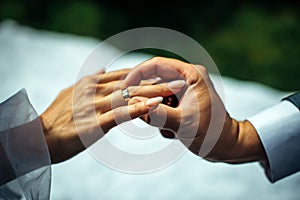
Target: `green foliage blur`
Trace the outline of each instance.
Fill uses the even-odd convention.
[[[28,25],[36,28],[96,37],[100,39],[104,39],[127,29],[148,26],[156,26],[174,29],[188,35],[198,41],[210,54],[215,61],[222,75],[232,76],[240,79],[257,81],[282,90],[299,90],[300,86],[300,47],[300,3],[292,1],[268,1],[264,0],[258,1],[248,0],[242,1],[232,0],[195,1],[189,0],[181,1],[141,0],[137,1],[129,0],[104,1],[88,0],[82,1],[68,0],[63,1],[53,0],[47,0],[43,1],[33,0],[20,1],[16,0],[1,0],[0,5],[0,20],[11,18],[22,24]],[[168,57],[168,53],[159,53],[151,51],[153,53]]]

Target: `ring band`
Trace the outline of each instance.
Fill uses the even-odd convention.
[[[128,88],[126,88],[122,90],[122,95],[124,99],[126,102],[130,100],[131,97],[130,97]]]

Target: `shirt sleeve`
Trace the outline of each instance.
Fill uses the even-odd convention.
[[[51,180],[51,163],[47,145],[44,136],[41,124],[38,116],[28,99],[27,92],[23,89],[13,96],[4,102],[0,104],[0,199],[49,199]]]
[[[274,182],[299,171],[300,171],[300,113],[298,109],[294,104],[289,101],[284,100],[280,103],[249,118],[248,119],[256,129],[267,154],[267,161],[260,162],[265,169],[266,174],[268,178],[271,182]]]

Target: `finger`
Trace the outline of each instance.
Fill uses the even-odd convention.
[[[115,90],[115,88],[113,86],[112,88],[106,87],[105,88],[106,84],[101,84],[103,88],[101,92],[100,89],[95,97],[95,107],[100,111],[103,113],[113,109],[116,108],[127,105],[128,103],[124,98],[121,90]]]
[[[169,96],[178,92],[185,86],[185,81],[181,80],[173,81],[169,83],[164,83],[156,85],[152,85],[155,83],[154,80],[150,81],[147,80],[142,82],[144,84],[140,86],[130,86],[128,89],[131,97],[138,96],[143,96],[151,98],[151,97],[162,96],[164,97]],[[118,92],[121,81],[117,80],[116,81],[112,81],[105,83],[97,84],[96,87],[96,99],[110,94],[114,92]]]
[[[143,97],[137,96],[132,98],[128,101],[128,105],[131,105],[139,102],[146,101],[150,98]],[[148,122],[150,121],[149,118],[148,112],[147,114],[145,114],[141,116],[139,116],[140,119],[147,123]],[[152,107],[149,111],[150,112],[157,107],[154,107],[156,106]]]
[[[182,90],[185,86],[185,80],[177,80],[169,83],[164,83],[156,85],[140,86],[131,86],[128,88],[129,94],[132,98],[136,96],[141,96],[149,98],[160,96],[164,97],[164,103],[168,103],[167,105],[171,106],[173,102],[178,102],[179,96],[178,97],[174,95]],[[102,111],[107,111],[114,108],[126,105],[128,103],[124,99],[123,95],[121,90],[115,90],[117,87],[118,81],[114,81],[104,84],[98,84],[97,89],[97,94],[95,98],[95,103],[97,108],[102,108]],[[173,107],[177,107],[176,103]],[[172,98],[174,100],[168,100]]]
[[[151,120],[149,116],[149,113],[153,112],[158,106],[153,106],[155,107],[150,108],[148,113],[145,114],[141,116],[139,116],[140,119],[149,124],[151,123]],[[128,105],[131,105],[135,103],[148,100],[148,98],[144,97],[140,97],[136,96],[138,97],[134,97],[129,100]]]
[[[138,96],[142,96],[147,97],[149,98],[158,96],[167,97],[177,93],[181,91],[186,86],[186,82],[183,80],[177,80],[169,83],[164,83],[155,85],[139,86],[132,86],[128,87],[128,90],[131,97]]]
[[[131,105],[119,107],[107,112],[102,115],[101,115],[99,120],[102,125],[102,128],[106,131],[107,131],[115,126],[127,121],[134,119],[149,112],[151,108],[156,106],[162,101],[162,97],[157,97],[149,99],[146,101],[142,101]]]
[[[170,79],[183,79],[190,80],[195,79],[195,74],[194,74],[196,70],[189,64],[175,59],[157,57],[144,62],[132,69],[125,79],[121,86],[121,88],[125,88],[131,85],[137,85],[139,84],[141,80],[146,79],[152,78],[154,76],[158,76],[162,78],[167,80]]]
[[[146,101],[150,98],[136,96],[132,98],[127,102],[124,98],[122,94],[121,90],[117,90],[112,93],[105,96],[106,95],[102,95],[107,92],[107,87],[102,90],[106,90],[104,93],[104,91],[100,94],[97,96],[95,96],[95,108],[102,112],[106,112],[115,108],[116,108],[127,105],[132,105],[138,102],[145,101]]]
[[[163,104],[159,104],[156,108],[151,110],[151,112],[143,118],[144,121],[153,126],[160,128],[171,130],[175,133],[178,129],[180,125],[180,109],[176,108],[173,108]]]
[[[142,86],[131,86],[128,88],[129,94],[132,98],[137,97],[134,103],[136,103],[138,98],[140,101],[146,101],[145,97],[146,98],[150,98],[159,96],[163,96],[163,103],[169,106],[173,107],[177,107],[185,87],[185,81],[181,80],[177,80],[169,83],[164,83],[156,85]],[[115,81],[104,84],[97,84],[97,92],[95,98],[95,107],[103,112],[107,112],[107,111],[118,107],[125,106],[128,102],[130,106],[132,101],[126,102],[122,94],[122,90],[115,90],[117,87],[118,81]]]
[[[118,70],[105,73],[100,75],[99,81],[97,82],[101,83],[105,83],[113,81],[122,80],[123,80],[128,73],[129,73],[130,69],[120,69],[122,70]]]
[[[167,129],[161,128],[160,127],[160,132],[163,137],[170,139],[174,139],[175,137],[175,133],[172,131]],[[139,102],[147,100],[147,98],[143,97],[134,97],[128,102],[128,106],[129,105]],[[147,122],[150,123],[150,119],[148,113],[144,115],[139,118],[141,119],[147,123]]]
[[[105,73],[104,69],[102,69],[100,70],[95,73],[96,75],[100,75]]]
[[[140,96],[136,96],[132,98],[128,101],[128,105],[132,105],[139,102],[146,101],[150,98],[148,98]]]
[[[103,96],[108,95],[115,91],[119,89],[120,81],[116,80],[118,81],[112,81],[105,83],[97,84],[96,87],[96,98],[98,95],[101,99],[102,97]]]
[[[100,96],[101,99],[102,97],[103,96],[108,95],[114,92],[115,91],[119,90],[121,82],[121,80],[119,79],[117,79],[117,75],[116,78],[117,80],[111,80],[105,83],[101,83],[100,83],[96,85],[96,96]],[[106,79],[108,77],[104,77],[107,81],[109,79]],[[146,83],[143,84],[148,84],[149,86],[148,82]],[[102,78],[101,81],[102,82]]]
[[[180,124],[180,113],[181,115],[180,109],[175,109],[166,105],[162,104],[163,102],[158,105],[159,106],[153,107],[151,108],[147,114],[140,116],[140,119],[151,125],[158,127],[166,131],[163,131],[168,138],[172,138],[174,134],[173,132],[177,130]],[[149,98],[144,97],[140,97],[136,96],[129,100],[128,105],[135,104],[133,103],[144,101],[148,99]]]

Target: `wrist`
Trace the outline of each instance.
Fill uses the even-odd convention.
[[[239,138],[238,143],[240,155],[239,158],[240,162],[248,162],[265,160],[266,158],[266,154],[264,148],[257,132],[255,128],[250,122],[246,120],[247,121],[242,121],[238,122],[239,124],[239,134],[238,132]]]
[[[236,163],[240,153],[238,139],[239,141],[239,122],[228,115],[227,115],[221,135],[211,152],[204,158],[210,161],[217,162],[219,162]]]
[[[206,159],[210,161],[220,161],[233,164],[264,160],[266,159],[266,155],[264,149],[264,148],[256,131],[252,124],[248,121],[238,121],[228,116],[224,125],[224,128],[218,142],[217,143],[212,151],[207,155]]]
[[[229,163],[234,164],[236,164],[250,162],[265,160],[266,158],[266,154],[264,148],[258,135],[255,128],[253,126],[249,121],[238,121],[234,119],[232,119],[232,127],[230,130],[229,137],[233,142],[234,143],[230,149],[231,150],[227,153],[231,156],[227,156],[228,159],[222,161]]]
[[[43,115],[40,115],[39,117],[40,119],[43,131],[45,140],[48,147],[48,151],[50,156],[51,162],[52,163],[57,163],[54,161],[56,156],[55,155],[54,148],[52,148],[53,146],[53,138],[49,137],[51,136],[50,131],[51,133],[51,129],[47,122],[47,121]]]

